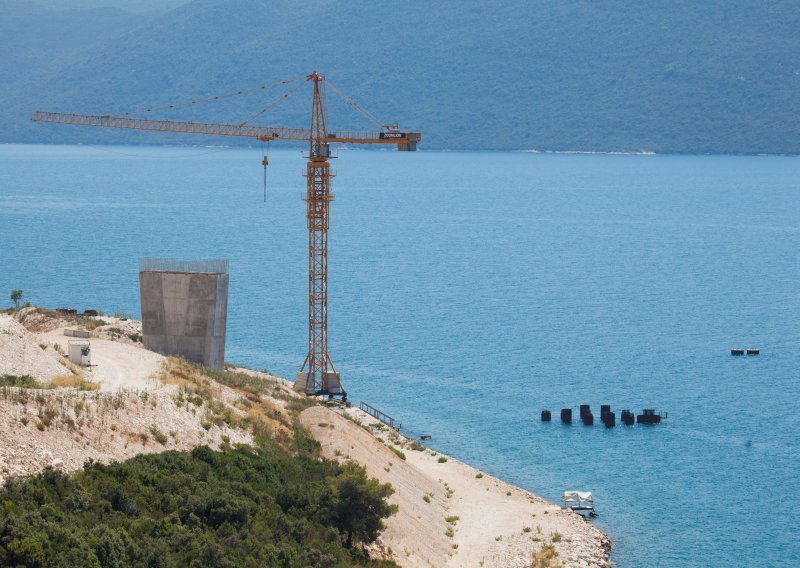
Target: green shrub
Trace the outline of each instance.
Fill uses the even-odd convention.
[[[9,480],[0,492],[0,565],[19,566],[320,566],[396,566],[390,561],[368,561],[359,546],[373,541],[383,528],[383,519],[397,511],[387,501],[393,489],[367,476],[363,467],[287,453],[268,441],[259,449],[238,447],[222,453],[203,446],[189,452],[170,451],[140,456],[121,463],[103,464],[88,462],[83,469],[69,476],[52,468],[25,480]]]
[[[20,289],[21,290],[13,290],[10,295],[10,299],[14,304],[14,309],[19,311],[19,304],[24,294],[24,291]]]
[[[150,432],[155,440],[162,445],[166,445],[168,438],[166,434],[161,431],[154,425],[150,427]]]
[[[43,386],[30,376],[28,375],[21,375],[19,376],[15,375],[5,374],[0,377],[0,386],[9,387],[32,388],[40,388]]]

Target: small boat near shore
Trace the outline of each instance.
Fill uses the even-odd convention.
[[[592,492],[568,491],[563,492],[563,503],[562,508],[571,510],[575,512],[588,511],[588,515],[591,517],[595,517],[599,514],[595,511],[593,496]]]

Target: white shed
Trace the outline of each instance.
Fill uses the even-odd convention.
[[[69,349],[68,353],[70,361],[76,364],[84,366],[91,366],[91,353],[90,342],[87,340],[69,340]]]

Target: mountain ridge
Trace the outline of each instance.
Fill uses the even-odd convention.
[[[618,0],[598,5],[583,1],[463,5],[448,1],[430,5],[412,0],[401,6],[383,4],[320,2],[309,5],[277,0],[266,6],[252,0],[196,0],[159,15],[130,15],[110,33],[93,32],[80,43],[66,38],[62,56],[9,74],[17,79],[0,90],[0,100],[9,111],[0,120],[1,142],[153,143],[152,135],[83,129],[57,129],[29,123],[33,109],[106,114],[222,93],[320,70],[336,85],[380,117],[423,132],[423,149],[450,149],[614,151],[672,153],[800,154],[800,37],[793,32],[800,24],[800,16],[790,2],[742,2],[735,9],[720,0],[702,4],[647,2],[631,7]],[[264,100],[242,101],[240,106],[200,107],[160,118],[235,122],[264,106]],[[296,94],[277,114],[265,114],[264,124],[303,126],[308,122],[308,99]],[[371,127],[354,114],[340,115],[344,106],[331,113],[333,127]],[[159,136],[157,143],[188,143],[185,137]]]

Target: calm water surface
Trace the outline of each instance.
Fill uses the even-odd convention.
[[[619,566],[790,566],[800,564],[795,505],[800,479],[800,157],[571,156],[512,153],[403,153],[342,150],[338,159],[330,241],[330,350],[353,400],[366,400],[401,420],[407,434],[431,434],[432,446],[555,501],[565,489],[593,490],[602,515],[595,521],[615,539],[614,558]],[[301,172],[306,164],[298,150],[271,152],[266,204],[262,199],[260,154],[254,149],[0,146],[0,294],[21,287],[32,303],[139,313],[137,266],[138,257],[229,258],[231,267],[227,360],[292,377],[305,355],[307,247]],[[607,429],[539,423],[538,412],[583,403],[639,410],[647,405],[670,413],[663,426]],[[760,357],[731,358],[729,348],[760,346]]]

